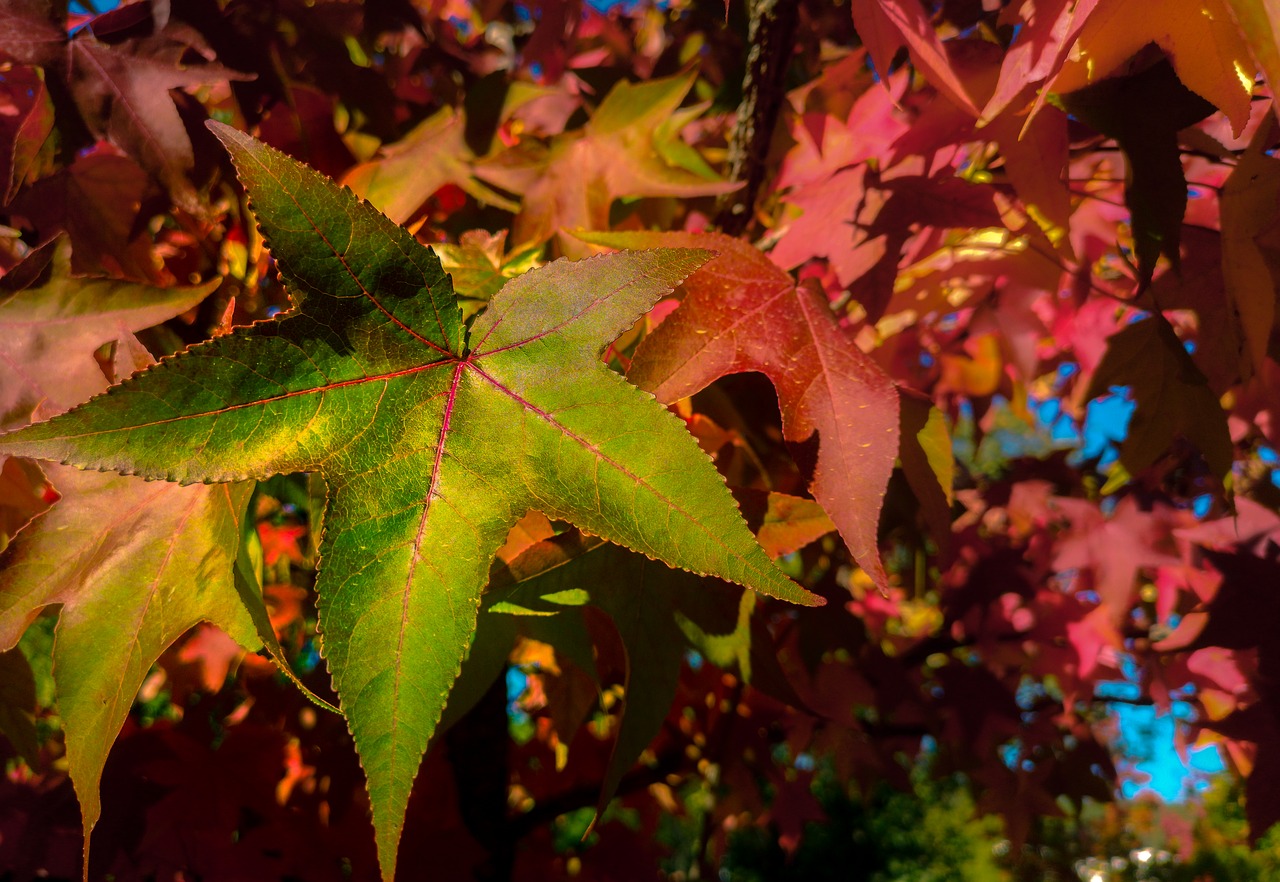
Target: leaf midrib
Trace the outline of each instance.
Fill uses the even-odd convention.
[[[453,352],[437,344],[420,334],[383,305],[365,285],[362,279],[352,269],[345,256],[345,252],[339,252],[325,233],[301,204],[284,182],[257,154],[247,154],[270,177],[279,185],[279,191],[285,193],[308,224],[333,255],[370,303],[381,312],[396,326],[424,345],[447,357],[456,357]],[[441,335],[447,344],[451,342],[433,296],[431,301]],[[420,269],[401,248],[401,253],[416,269]],[[429,287],[424,285],[424,291],[430,291]],[[395,242],[398,248],[401,243]]]
[[[395,653],[395,665],[396,675],[393,679],[391,738],[391,754],[393,764],[398,754],[398,734],[400,730],[400,698],[401,676],[405,637],[409,627],[410,607],[414,579],[418,566],[423,561],[421,552],[429,517],[433,510],[432,503],[437,496],[443,455],[451,423],[455,403],[462,376],[468,363],[465,359],[454,362],[455,368],[446,400],[427,492],[422,504],[422,512],[414,542],[403,594],[401,616]]]
[[[295,390],[276,395],[196,413],[188,413],[145,422],[94,431],[86,431],[46,437],[50,440],[58,438],[84,438],[155,427],[175,423],[221,415],[239,410],[261,406],[292,398],[325,393],[341,388],[369,383],[376,383],[416,374],[434,368],[459,364],[460,360],[451,358],[376,375],[350,379],[299,390]]]
[[[669,511],[677,513],[690,524],[700,530],[715,544],[724,550],[730,558],[737,558],[749,569],[759,574],[763,572],[735,554],[722,538],[674,501],[662,493],[647,480],[637,475],[620,463],[610,458],[587,439],[574,432],[557,420],[554,416],[518,394],[479,367],[473,361],[467,360],[471,369],[495,388],[538,417],[553,426],[565,436],[616,470],[644,487],[667,506]]]

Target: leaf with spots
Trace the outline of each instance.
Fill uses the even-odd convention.
[[[554,263],[511,280],[468,330],[451,285],[433,252],[368,205],[316,173],[230,127],[214,125],[250,194],[257,219],[295,304],[290,312],[193,347],[60,417],[0,438],[0,450],[183,483],[228,482],[302,471],[319,474],[326,486],[317,592],[324,654],[366,774],[383,874],[391,880],[410,787],[470,643],[490,565],[512,526],[531,509],[669,564],[803,604],[820,602],[783,575],[756,543],[719,476],[678,419],[606,367],[601,350],[707,259],[703,250],[658,250]]]

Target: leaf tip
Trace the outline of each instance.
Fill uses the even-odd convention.
[[[670,250],[684,258],[698,267],[702,266],[719,256],[720,252],[716,250],[707,248],[675,248]]]
[[[670,269],[679,277],[673,288],[683,284],[692,275],[705,267],[720,255],[719,251],[703,248],[665,248],[656,250],[665,252],[668,257]]]
[[[205,121],[206,128],[217,137],[225,145],[230,146],[231,141],[237,141],[245,135],[237,129],[229,125],[214,119],[210,119]]]

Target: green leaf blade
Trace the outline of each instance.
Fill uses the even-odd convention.
[[[599,362],[582,367],[578,383],[566,385],[554,362],[532,361],[524,350],[507,350],[480,361],[477,372],[520,409],[505,419],[521,429],[512,441],[523,445],[522,474],[535,508],[644,555],[702,575],[713,575],[801,605],[814,605],[818,600],[782,574],[750,535],[725,484],[675,415],[655,407],[651,396],[632,387]]]
[[[580,261],[559,260],[509,282],[493,299],[488,310],[477,319],[472,331],[472,350],[476,359],[497,352],[541,343],[547,346],[545,363],[564,366],[566,359],[596,361],[602,350],[653,306],[661,292],[673,290],[683,279],[715,255],[703,249],[666,249],[630,252],[604,260],[595,257]],[[540,293],[550,287],[558,293],[554,300]]]
[[[319,470],[326,459],[370,431],[367,413],[377,413],[394,382],[448,364],[442,361],[419,365],[403,365],[368,376],[353,357],[341,358],[316,331],[317,323],[301,315],[234,330],[230,335],[188,349],[58,418],[10,433],[0,443],[4,453],[77,463],[81,466],[185,483],[235,481],[281,473]]]
[[[678,568],[715,575],[800,603],[819,602],[780,572],[753,540],[720,476],[676,417],[600,363],[599,353],[710,255],[693,249],[614,255],[536,270],[504,287],[474,326],[475,352],[466,352],[457,300],[433,253],[351,194],[245,135],[215,127],[234,155],[296,308],[282,316],[193,347],[56,419],[2,437],[0,450],[183,482],[218,482],[301,470],[318,474],[327,486],[317,583],[323,650],[366,773],[384,878],[393,878],[405,809],[420,762],[470,645],[490,564],[513,524],[537,507]]]
[[[371,352],[376,341],[394,350],[425,345],[445,355],[460,355],[464,341],[461,317],[451,286],[433,252],[366,202],[337,189],[327,178],[229,126],[210,121],[209,126],[230,152],[238,173],[251,194],[255,213],[284,279],[300,308],[310,297],[322,300],[308,308],[315,314],[323,314],[345,300],[355,314],[382,314],[390,323],[370,330],[382,338],[367,345]],[[337,320],[330,327],[344,327]]]

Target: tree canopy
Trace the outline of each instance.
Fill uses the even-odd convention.
[[[1176,716],[1179,755],[1217,750],[1245,798],[1235,836],[1261,842],[1280,815],[1280,525],[1276,284],[1280,281],[1279,12],[1269,0],[1119,0],[800,0],[395,0],[152,0],[102,8],[48,0],[11,0],[0,11],[0,713],[10,772],[0,791],[0,871],[21,878],[460,878],[810,878],[822,865],[865,866],[868,879],[965,869],[959,878],[1039,878],[1087,858],[1062,825],[1085,824],[1116,849],[1098,809],[1147,774],[1125,750],[1116,701]],[[1174,818],[1156,838],[1187,870],[1274,860]]]

